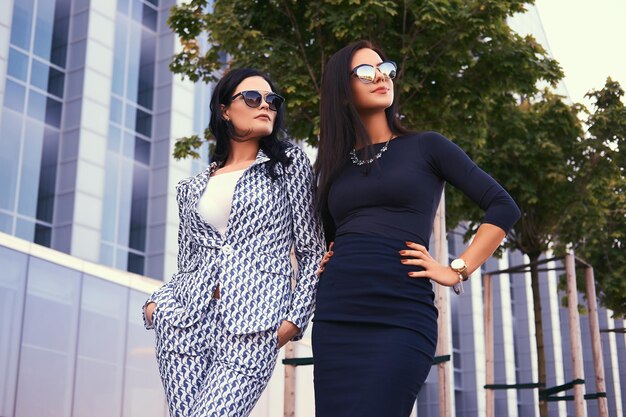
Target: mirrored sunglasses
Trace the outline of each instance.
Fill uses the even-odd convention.
[[[235,99],[241,95],[246,105],[252,108],[257,108],[261,106],[263,99],[268,105],[270,110],[277,111],[285,101],[283,97],[275,93],[271,92],[266,93],[265,96],[262,92],[255,90],[246,90],[238,93],[231,97],[231,101]]]
[[[383,76],[387,79],[395,79],[397,71],[397,66],[395,62],[391,61],[385,61],[375,67],[369,64],[362,64],[352,69],[351,74],[358,78],[362,82],[367,84],[375,81],[376,77],[376,70],[380,71]]]

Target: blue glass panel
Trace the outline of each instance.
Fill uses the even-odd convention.
[[[1,232],[9,234],[13,234],[13,216],[11,216],[1,211],[0,212],[0,232]]]
[[[115,267],[122,270],[127,270],[128,260],[128,251],[123,249],[118,249],[117,251],[116,249],[116,254]]]
[[[14,416],[70,416],[75,367],[76,349],[78,333],[80,292],[81,277],[79,272],[31,256],[29,264],[26,301],[23,325],[22,352],[20,356],[16,411]],[[46,375],[54,377],[41,377]]]
[[[112,80],[112,91],[119,96],[124,96],[124,86],[126,74],[126,55],[128,28],[128,19],[125,18],[118,15],[116,19],[114,47],[114,56]]]
[[[19,79],[23,81],[27,81],[28,63],[28,56],[20,52],[13,48],[10,48],[9,52],[8,69],[8,75]]]
[[[141,52],[142,28],[139,24],[130,24],[129,31],[130,29],[130,35],[128,41],[128,60],[126,69],[127,73],[127,83],[125,95],[128,100],[137,103],[138,88],[139,80],[139,72]]]
[[[129,159],[134,159],[135,141],[135,137],[132,133],[126,132],[124,134],[124,141],[122,150],[122,154]]]
[[[25,127],[24,144],[24,151],[22,155],[21,172],[19,191],[18,212],[28,217],[35,218],[37,209],[37,201],[40,173],[40,168],[44,131],[44,126],[40,123],[27,123]]]
[[[39,224],[35,224],[35,230],[34,243],[44,246],[49,247],[51,246],[52,227]]]
[[[120,160],[121,170],[120,174],[124,181],[120,181],[118,185],[118,192],[119,198],[118,209],[117,232],[117,244],[126,247],[128,246],[130,231],[133,181],[130,180],[133,178],[133,168],[135,164],[132,159],[124,158]],[[126,270],[126,261],[127,255],[125,252],[123,256],[124,260],[122,265],[118,254],[116,257],[116,267]]]
[[[22,132],[22,116],[10,110],[5,110],[2,114],[2,118],[0,122],[0,208],[7,209],[10,213],[14,211],[17,183],[18,171],[18,167],[20,159],[20,147]]]
[[[121,132],[119,128],[111,124],[109,126],[107,145],[107,149],[116,153],[120,153],[121,141]]]
[[[112,246],[104,243],[101,244],[100,255],[100,263],[109,266],[113,266],[113,258],[114,250]]]
[[[29,91],[28,107],[27,114],[31,117],[43,122],[45,121],[46,105],[47,97],[33,90]]]
[[[129,247],[138,251],[145,251],[147,224],[147,219],[149,180],[149,169],[138,164],[134,164],[132,199],[132,207],[130,221],[130,238],[128,244]]]
[[[67,48],[69,29],[70,14],[71,0],[56,0],[55,18],[54,27],[52,38],[51,57],[51,62],[65,69],[66,64]],[[86,20],[74,19],[74,24],[86,24]],[[86,34],[86,29],[81,31]]]
[[[28,51],[30,50],[30,45],[32,22],[33,18],[34,0],[20,0],[14,2],[13,16],[11,28],[11,44],[18,46]]]
[[[136,116],[136,126],[135,128],[136,132],[148,137],[152,136],[151,135],[152,121],[152,115],[142,110],[137,109]]]
[[[146,165],[150,165],[150,156],[151,146],[150,142],[136,136],[135,141],[135,145],[134,156],[136,161]]]
[[[16,221],[16,225],[15,236],[28,241],[33,242],[35,234],[35,222],[31,220],[28,220],[18,217]]]
[[[105,169],[105,186],[103,202],[102,225],[102,240],[110,242],[115,242],[116,223],[117,214],[118,198],[117,194],[119,179],[119,155],[110,151],[107,153]],[[113,256],[111,253],[111,262],[107,265],[113,265]]]
[[[135,131],[135,125],[137,116],[136,115],[137,110],[133,105],[127,104],[126,106],[125,123],[124,123],[127,128],[133,131]]]
[[[124,363],[128,307],[129,290],[120,285],[90,276],[84,276],[81,301],[80,322],[74,400],[73,416],[81,416],[100,417],[119,416],[122,403],[124,368],[120,365]]]
[[[150,3],[157,7],[159,6],[159,1],[157,0],[146,0]]]
[[[127,370],[124,385],[124,403],[123,416],[128,417],[161,416],[166,415],[164,395],[154,356],[154,334],[144,330],[141,316],[138,306],[142,306],[149,294],[134,290],[130,290],[127,343],[127,353],[125,365]],[[137,354],[136,352],[145,352],[145,354]]]
[[[140,62],[138,80],[137,103],[142,106],[148,109],[152,109],[153,104],[154,82],[156,43],[156,37],[150,32],[146,30],[142,30],[142,38]]]
[[[143,25],[153,31],[156,31],[157,27],[158,14],[156,10],[148,5],[143,3],[142,21]]]
[[[111,97],[110,112],[110,120],[116,123],[121,124],[122,122],[122,111],[123,105],[121,101],[115,97]]]
[[[122,13],[126,15],[129,13],[129,0],[118,0],[117,5],[117,10],[121,13]]]
[[[35,59],[32,60],[31,77],[31,84],[41,89],[42,90],[47,91],[48,87],[49,70],[49,66]]]
[[[131,12],[133,21],[134,20],[137,22],[141,23],[142,21],[143,8],[143,4],[141,0],[130,0],[132,1]]]
[[[59,132],[54,129],[46,127],[44,131],[44,139],[42,151],[37,208],[37,219],[45,222],[52,223],[53,219],[54,205],[54,201],[56,193],[56,183],[59,148]]]
[[[24,109],[26,89],[23,85],[17,83],[7,79],[6,84],[5,94],[4,101],[4,106],[11,109],[18,111],[19,113],[23,113]]]
[[[144,256],[129,252],[128,256],[128,260],[127,271],[142,275],[144,274],[145,258]]]
[[[22,326],[24,297],[26,287],[27,261],[27,256],[22,253],[5,248],[0,246],[0,265],[2,265],[2,272],[0,276],[0,314],[2,318],[0,322],[0,368],[0,409],[0,415],[5,416],[14,415],[15,400],[19,359],[21,330]],[[0,229],[2,226],[2,219],[4,215],[0,213]]]
[[[37,13],[35,21],[35,39],[33,53],[49,62],[51,54],[52,36],[54,23],[54,17],[55,1],[37,1]]]
[[[48,92],[51,94],[60,98],[63,98],[64,92],[64,73],[55,69],[56,68],[50,68],[49,72],[48,87]]]
[[[61,123],[62,109],[62,102],[56,100],[52,98],[47,98],[46,107],[46,113],[45,122],[50,125],[56,127],[60,127]]]

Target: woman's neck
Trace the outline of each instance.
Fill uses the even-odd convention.
[[[255,160],[259,151],[260,147],[259,141],[255,140],[249,140],[244,142],[240,142],[232,140],[230,142],[230,147],[231,147],[229,155],[224,165],[225,166],[235,166],[245,164]]]
[[[359,116],[372,141],[372,144],[380,143],[388,141],[393,135],[391,130],[388,125],[385,112],[383,111],[378,112]]]

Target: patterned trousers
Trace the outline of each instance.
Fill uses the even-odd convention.
[[[153,317],[157,341],[157,359],[171,417],[244,417],[249,415],[268,383],[274,369],[278,354],[277,328],[253,334],[235,335],[228,332],[223,326],[219,309],[219,300],[212,299],[206,317],[195,325],[202,326],[206,339],[205,349],[193,354],[180,353],[163,347],[159,339],[170,335],[172,330],[167,322],[160,322],[158,312]]]

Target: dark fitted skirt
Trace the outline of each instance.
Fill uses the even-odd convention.
[[[434,294],[429,280],[409,278],[407,273],[417,268],[401,264],[398,251],[406,248],[403,241],[375,236],[351,234],[339,237],[335,242],[334,254],[321,277],[318,289],[312,337],[314,360],[314,374],[316,417],[408,417],[420,389],[430,370],[437,342],[437,311],[433,304]]]

